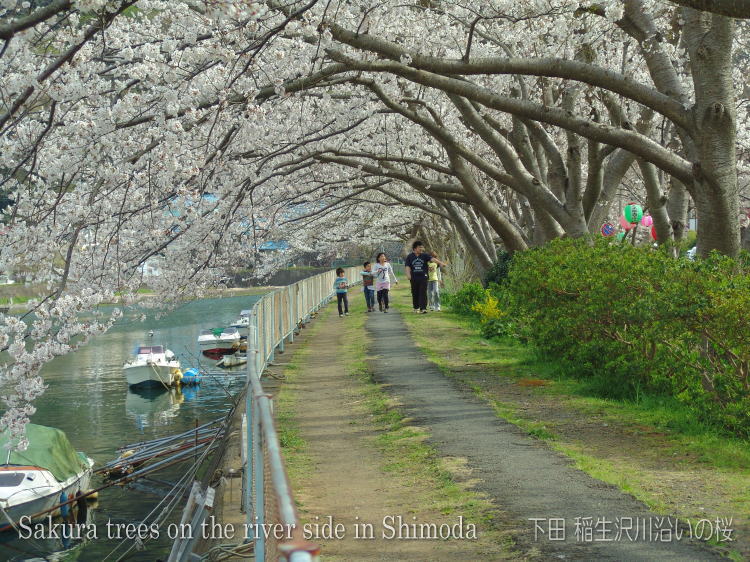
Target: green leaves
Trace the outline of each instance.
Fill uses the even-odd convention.
[[[460,289],[453,293],[445,293],[443,297],[445,304],[457,313],[472,316],[479,314],[473,310],[474,304],[484,300],[484,288],[478,283],[467,283]]]
[[[700,262],[673,258],[665,251],[611,244],[604,239],[591,246],[583,241],[566,239],[514,255],[505,284],[490,286],[504,313],[500,327],[486,321],[482,327],[488,337],[512,333],[569,366],[568,371],[577,378],[587,379],[606,396],[636,399],[644,389],[670,395],[691,406],[699,417],[724,428],[731,433],[750,438],[750,270],[747,260],[735,260],[716,254]],[[479,311],[488,300],[478,286],[467,286],[454,295],[460,311],[471,313],[467,300],[473,298]]]

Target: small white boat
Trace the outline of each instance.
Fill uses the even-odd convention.
[[[0,433],[0,448],[4,458],[7,453],[6,464],[0,464],[0,506],[5,514],[0,523],[0,531],[12,528],[7,518],[17,524],[22,517],[31,517],[32,521],[58,515],[60,511],[53,508],[88,491],[94,461],[82,453],[76,452],[64,433],[58,429],[29,423],[26,428],[26,434],[29,444],[25,451],[4,450],[4,446],[10,440],[7,432]]]
[[[233,322],[230,326],[238,329],[242,335],[248,335],[248,330],[250,323],[250,321],[252,310],[242,310],[238,319]]]
[[[207,330],[203,330],[199,336],[198,342],[204,355],[219,358],[224,355],[236,352],[240,346],[241,335],[236,327],[228,327],[223,329]]]
[[[129,386],[155,386],[164,388],[172,386],[175,381],[175,377],[181,374],[180,363],[173,352],[160,345],[152,345],[148,346],[138,346],[135,357],[130,359],[123,367]]]
[[[224,355],[216,364],[216,366],[226,368],[247,364],[247,357],[245,354],[235,353]]]

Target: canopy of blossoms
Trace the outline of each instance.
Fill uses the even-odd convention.
[[[563,235],[588,236],[619,211],[613,203],[623,191],[650,210],[660,244],[682,239],[689,204],[699,213],[699,249],[735,254],[740,244],[739,216],[748,175],[747,24],[741,3],[650,0],[609,0],[592,3],[569,0],[406,1],[334,0],[60,0],[34,1],[0,0],[0,194],[14,202],[4,209],[0,234],[0,271],[23,272],[27,282],[46,287],[45,295],[24,318],[0,313],[0,384],[5,408],[0,424],[19,435],[44,387],[40,367],[112,326],[122,312],[101,313],[96,305],[119,298],[127,307],[145,282],[166,303],[199,296],[230,268],[251,261],[258,272],[270,272],[276,263],[256,257],[263,241],[285,239],[298,252],[323,252],[343,242],[407,237],[425,223],[452,235],[479,270],[491,266],[499,247],[517,251]],[[144,265],[157,260],[161,276],[144,278]]]

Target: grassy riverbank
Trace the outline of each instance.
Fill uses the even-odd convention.
[[[585,383],[563,377],[554,362],[538,359],[529,348],[512,341],[486,340],[479,334],[477,322],[449,312],[414,315],[411,311],[409,290],[405,287],[394,292],[396,306],[401,309],[415,339],[431,360],[438,364],[446,375],[465,385],[494,408],[498,416],[508,420],[573,459],[580,469],[633,495],[658,512],[696,521],[700,519],[731,518],[736,543],[729,543],[730,555],[739,560],[750,555],[750,445],[746,441],[721,436],[716,428],[698,423],[687,407],[667,398],[644,395],[637,401],[604,399],[591,396]]]

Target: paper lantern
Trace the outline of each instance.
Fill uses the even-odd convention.
[[[653,240],[657,240],[657,234],[655,226],[652,226],[651,229],[650,234],[651,232],[651,238],[652,236]]]
[[[653,224],[653,217],[650,215],[644,215],[641,220],[641,225],[645,227],[651,227]]]
[[[624,216],[627,221],[632,224],[638,223],[641,219],[643,215],[643,210],[641,206],[634,203],[630,203],[624,207]]]
[[[611,236],[615,234],[616,227],[613,225],[609,223],[604,223],[601,228],[601,234],[606,237],[607,237]]]
[[[620,216],[619,221],[620,225],[627,231],[631,229],[633,226],[624,216]]]
[[[624,239],[626,235],[625,231],[617,234],[616,239],[618,242],[622,242]]]

